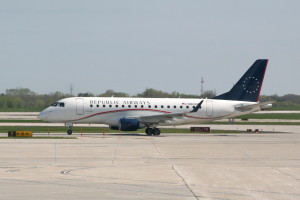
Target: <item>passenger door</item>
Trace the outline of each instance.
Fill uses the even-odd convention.
[[[208,100],[206,102],[206,115],[209,116],[213,116],[213,102],[214,101]]]
[[[84,113],[84,102],[83,98],[77,98],[76,101],[76,111],[77,115],[83,115]]]

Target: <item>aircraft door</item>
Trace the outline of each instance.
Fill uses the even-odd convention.
[[[213,102],[214,101],[208,100],[206,102],[206,115],[209,116],[213,116]]]
[[[83,115],[84,113],[84,102],[83,98],[77,98],[76,101],[76,111],[77,115]]]

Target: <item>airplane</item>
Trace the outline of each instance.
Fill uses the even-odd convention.
[[[64,123],[68,128],[67,133],[71,136],[73,124],[80,123],[85,123],[89,124],[94,123],[109,125],[110,129],[125,131],[134,131],[145,128],[145,133],[150,136],[153,135],[160,135],[161,132],[158,126],[182,125],[187,124],[203,123],[226,118],[230,118],[270,108],[272,107],[272,102],[259,102],[260,94],[268,62],[268,59],[258,59],[254,63],[231,89],[225,93],[210,99],[164,98],[131,98],[109,97],[71,97],[59,100],[41,112],[38,116],[39,119],[47,122],[58,123]]]

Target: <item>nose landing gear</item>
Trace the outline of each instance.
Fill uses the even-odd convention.
[[[68,135],[72,135],[72,129],[68,129],[67,133]]]
[[[72,123],[65,123],[65,126],[69,127],[68,128],[67,133],[68,135],[72,135],[72,131],[73,125]]]

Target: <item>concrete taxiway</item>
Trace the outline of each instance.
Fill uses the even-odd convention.
[[[9,200],[14,199],[53,199],[60,200],[71,199],[75,200],[80,199],[227,199],[235,200],[270,199],[300,199],[300,133],[271,133],[265,134],[163,134],[158,137],[149,137],[142,134],[120,134],[96,135],[91,134],[77,139],[58,140],[46,139],[0,139],[0,189],[1,199]]]

